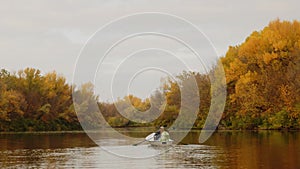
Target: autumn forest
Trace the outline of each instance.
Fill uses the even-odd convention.
[[[229,47],[227,53],[219,59],[223,65],[226,77],[227,91],[226,105],[218,129],[242,130],[271,129],[277,130],[288,129],[300,129],[300,21],[286,21],[274,20],[261,30],[252,32],[243,43]],[[77,130],[82,129],[77,117],[82,115],[84,121],[92,129],[97,127],[97,122],[83,112],[76,114],[75,107],[80,105],[73,104],[72,94],[79,95],[83,98],[92,98],[97,99],[102,96],[88,97],[94,94],[91,82],[77,87],[68,83],[65,78],[54,72],[43,74],[38,69],[27,68],[16,72],[10,72],[5,69],[0,70],[0,131],[54,131]],[[183,72],[177,76],[177,80],[167,79],[156,92],[147,99],[143,99],[130,95],[118,100],[114,103],[108,102],[98,102],[98,106],[106,121],[113,127],[129,127],[171,125],[179,114],[181,100],[180,93],[181,84],[191,76],[195,77],[199,89],[200,101],[198,116],[194,124],[194,128],[202,129],[210,107],[211,93],[211,85],[209,76],[214,70],[208,73],[192,72]],[[160,105],[154,103],[161,101],[164,95],[166,99],[166,104],[164,110],[159,117],[150,123],[138,123],[127,119],[119,113],[115,105],[124,105],[124,110],[129,112],[137,110],[146,111],[151,107],[150,100],[154,102],[152,106]],[[84,99],[79,103],[88,107],[92,100]],[[127,108],[125,104],[129,100],[136,109]],[[143,119],[148,117],[140,117],[136,114],[137,118]]]

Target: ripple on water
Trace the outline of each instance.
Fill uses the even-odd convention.
[[[105,151],[99,147],[82,148],[82,147],[55,149],[23,149],[2,151],[1,154],[6,156],[9,160],[2,157],[1,160],[1,168],[50,168],[55,167],[60,168],[64,167],[81,168],[108,168],[106,169],[115,168],[166,168],[197,168],[201,167],[210,168],[216,168],[217,166],[214,162],[217,153],[221,154],[223,152],[216,147],[203,145],[176,145],[166,151],[166,149],[157,148],[147,145],[141,145],[139,146],[119,146],[111,147],[120,152],[125,152],[132,151],[132,155],[137,151],[141,151],[149,154],[149,152],[158,154],[165,150],[166,152],[150,158],[136,159],[120,157]]]

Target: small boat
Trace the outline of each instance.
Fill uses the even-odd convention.
[[[174,140],[170,139],[168,141],[164,141],[154,140],[154,137],[155,133],[153,133],[149,135],[144,139],[146,140],[153,146],[169,146],[173,144]]]

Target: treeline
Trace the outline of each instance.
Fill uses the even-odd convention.
[[[191,77],[195,78],[198,85],[199,91],[193,91],[185,90],[185,92],[198,92],[201,99],[200,100],[198,117],[195,123],[195,128],[201,128],[205,121],[209,110],[210,104],[210,83],[209,76],[198,73],[192,72],[183,72],[182,74],[177,76],[175,80],[167,79],[163,85],[163,87],[155,92],[148,98],[144,100],[141,99],[132,95],[127,96],[122,99],[118,99],[115,103],[109,103],[103,102],[99,103],[99,107],[106,120],[111,126],[116,127],[141,126],[171,126],[178,117],[178,115],[181,109],[181,89],[190,84],[188,80],[192,78]],[[189,124],[191,119],[187,119],[185,120],[181,120],[179,126],[184,128],[185,126]],[[190,97],[192,94],[187,93]],[[185,110],[189,110],[186,107]],[[188,104],[184,106],[189,106]],[[132,119],[134,120],[127,120]]]
[[[253,32],[243,43],[237,46],[231,46],[224,57],[219,58],[225,70],[227,87],[227,99],[224,113],[218,128],[221,129],[300,129],[300,27],[300,23],[297,21],[290,22],[286,21],[275,20],[262,30]],[[178,76],[175,81],[167,80],[160,91],[153,96],[166,96],[166,104],[164,112],[149,125],[165,125],[169,126],[174,122],[178,115],[180,108],[181,99],[180,92],[181,84],[190,76],[194,76],[198,84],[200,99],[200,103],[198,117],[194,125],[195,128],[202,128],[210,108],[211,88],[209,77],[215,71],[213,70],[207,74],[202,74],[194,72],[185,72]],[[133,96],[129,96],[114,103],[101,103],[100,106],[103,112],[106,114],[107,120],[112,126],[126,126],[137,125],[123,117],[119,114],[114,105],[129,99],[134,106],[139,110],[147,110],[150,106],[148,98],[144,101]],[[124,111],[135,111],[128,109],[124,109]]]
[[[262,30],[253,32],[242,44],[230,47],[225,56],[219,59],[225,70],[227,89],[227,98],[224,112],[218,129],[300,129],[300,24],[297,20],[292,22],[275,20]],[[99,97],[94,95],[92,84],[85,84],[78,89],[66,83],[65,79],[54,72],[42,75],[39,70],[28,68],[16,73],[12,73],[2,69],[0,73],[0,131],[30,131],[53,130],[80,130],[81,127],[75,112],[76,107],[81,110],[78,115],[83,123],[91,129],[99,127],[97,110],[90,104]],[[158,126],[162,125],[171,126],[176,119],[182,106],[181,89],[189,85],[188,80],[195,77],[199,90],[190,92],[197,92],[200,97],[199,111],[193,128],[202,128],[210,108],[212,91],[210,79],[217,72],[214,67],[209,73],[203,74],[196,72],[182,72],[175,80],[167,79],[157,91],[148,98],[143,100],[134,96],[130,95],[118,100],[114,103],[104,102],[99,102],[97,106],[100,110],[108,124],[114,127],[145,126]],[[72,93],[76,95],[76,103],[73,104]],[[182,127],[186,126],[183,121]]]
[[[66,82],[65,78],[59,76],[54,72],[43,75],[42,76],[40,71],[32,68],[27,68],[16,73],[11,73],[4,69],[1,70],[0,75],[0,131],[46,131],[53,130],[51,131],[70,130],[77,130],[81,129],[72,102],[72,87],[68,84]]]
[[[293,129],[300,128],[300,37],[300,23],[297,21],[290,22],[286,21],[275,20],[261,31],[255,31],[247,38],[245,42],[238,46],[230,47],[225,57],[221,58],[225,70],[228,90],[228,99],[224,116],[221,126],[226,128],[239,129]]]

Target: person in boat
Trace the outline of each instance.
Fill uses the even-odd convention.
[[[163,126],[161,126],[159,130],[159,131],[156,132],[154,136],[154,140],[164,142],[168,141],[170,138],[170,136],[168,132],[166,131],[165,130]]]
[[[156,131],[158,132],[155,132],[154,136],[154,140],[157,141],[159,140],[161,135],[160,130]]]

